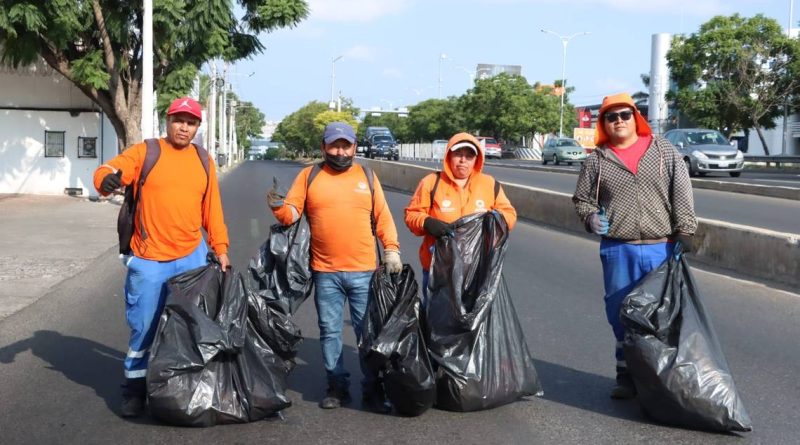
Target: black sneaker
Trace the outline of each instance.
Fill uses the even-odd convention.
[[[631,377],[627,372],[621,372],[617,374],[616,381],[616,385],[612,389],[610,393],[610,398],[618,400],[625,400],[634,398],[637,393]]]
[[[365,388],[362,392],[362,407],[369,411],[380,414],[388,414],[391,410],[391,406],[386,399],[384,388],[379,382],[376,382],[372,388]]]
[[[127,379],[125,384],[123,384],[122,399],[120,414],[123,417],[139,417],[144,414],[146,397],[146,387],[144,378],[139,378],[135,379]]]
[[[338,408],[351,402],[351,397],[347,389],[334,384],[329,384],[326,395],[320,403],[320,407],[324,409],[333,409]]]

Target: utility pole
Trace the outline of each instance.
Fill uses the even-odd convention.
[[[229,155],[227,147],[226,119],[227,115],[226,105],[227,105],[226,95],[227,85],[227,70],[228,66],[226,61],[223,66],[223,72],[221,80],[219,103],[220,111],[219,109],[220,116],[219,125],[220,129],[219,133],[219,144],[220,146],[219,151],[225,158],[225,165],[227,165]]]
[[[153,138],[154,121],[153,116],[154,112],[153,59],[153,0],[143,0],[143,22],[142,37],[143,41],[142,64],[142,91],[141,114],[141,123],[142,139]]]
[[[207,136],[207,145],[206,147],[212,155],[212,159],[217,160],[216,131],[216,123],[217,119],[216,115],[217,85],[217,79],[216,64],[213,60],[211,63],[211,72],[209,86],[210,87],[208,105],[208,114],[209,118]]]

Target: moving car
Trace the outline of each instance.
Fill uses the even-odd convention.
[[[587,156],[586,150],[580,144],[577,140],[570,138],[563,138],[555,137],[548,140],[545,144],[542,150],[542,164],[546,165],[548,161],[552,161],[554,165],[558,165],[562,162],[566,162],[569,166],[574,162],[582,162],[586,160]]]
[[[674,145],[681,154],[687,167],[690,176],[701,175],[713,172],[726,172],[733,177],[740,177],[744,164],[744,154],[734,146],[717,130],[692,128],[693,129],[675,129],[667,131],[663,136]]]
[[[502,150],[500,144],[494,138],[478,136],[477,138],[481,144],[484,148],[484,154],[485,158],[491,158],[502,159]]]
[[[375,134],[370,138],[367,148],[366,157],[374,159],[375,158],[384,158],[388,160],[399,160],[399,151],[395,139],[389,134]]]

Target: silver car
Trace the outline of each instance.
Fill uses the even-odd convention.
[[[710,129],[698,129],[676,129],[665,132],[664,137],[675,146],[682,155],[690,176],[701,175],[716,172],[726,172],[733,177],[739,177],[743,169],[744,159],[743,153],[730,143],[719,131]]]
[[[542,164],[546,165],[548,161],[552,161],[556,166],[565,161],[569,166],[574,162],[583,162],[587,159],[587,154],[585,150],[575,139],[569,138],[563,138],[553,137],[546,142],[542,150]]]

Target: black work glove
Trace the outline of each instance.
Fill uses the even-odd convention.
[[[691,253],[693,249],[693,234],[681,233],[679,232],[675,237],[675,241],[680,243],[682,245],[682,249],[684,253]]]
[[[425,219],[423,225],[423,229],[431,235],[437,238],[440,238],[446,236],[453,236],[453,229],[451,225],[444,222],[438,219],[431,217]]]
[[[110,173],[103,178],[101,185],[101,190],[105,193],[111,193],[122,185],[121,180],[122,171],[120,169],[115,173]]]

